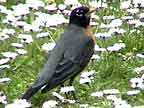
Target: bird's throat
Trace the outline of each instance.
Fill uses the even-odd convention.
[[[86,35],[92,38],[94,42],[95,44],[96,42],[96,40],[91,27],[89,25],[85,30]]]

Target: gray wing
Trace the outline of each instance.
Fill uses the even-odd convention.
[[[54,75],[53,76],[46,85],[45,88],[42,89],[42,93],[44,93],[58,85],[63,83],[64,81],[68,79],[72,76],[76,74],[81,72],[85,67],[88,63],[90,59],[94,52],[94,44],[92,39],[90,39],[86,41],[80,46],[79,47],[77,52],[77,49],[74,53],[74,50],[70,49],[66,50],[66,52],[64,54],[63,58],[61,59],[56,67],[56,70]]]

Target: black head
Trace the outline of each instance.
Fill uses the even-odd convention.
[[[74,24],[81,27],[85,28],[89,25],[90,21],[90,15],[88,15],[89,9],[90,8],[86,7],[82,6],[82,7],[75,8],[74,11],[73,9],[70,15],[70,19],[69,24]]]

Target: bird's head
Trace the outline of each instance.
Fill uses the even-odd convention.
[[[70,19],[69,24],[74,24],[81,27],[86,28],[88,25],[89,27],[90,21],[90,14],[96,10],[90,10],[90,8],[83,6],[81,7],[76,8],[73,10],[72,11],[70,15]]]

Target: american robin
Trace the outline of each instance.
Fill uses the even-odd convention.
[[[66,28],[60,39],[56,44],[49,57],[47,62],[44,67],[41,73],[36,81],[26,92],[22,97],[22,99],[26,99],[27,100],[31,98],[34,94],[40,90],[41,90],[42,93],[44,93],[59,85],[63,84],[66,80],[70,79],[70,83],[71,85],[76,75],[80,73],[87,65],[90,60],[90,59],[94,52],[94,49],[95,41],[91,31],[90,24],[90,13],[91,13],[96,10],[91,10],[90,8],[83,6],[76,8],[71,12],[68,26]]]

